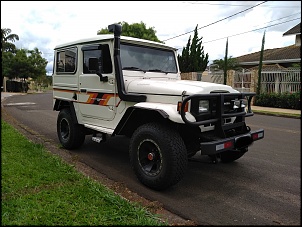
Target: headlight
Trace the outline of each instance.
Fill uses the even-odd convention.
[[[245,108],[247,104],[247,100],[245,99],[241,99],[239,100],[232,100],[233,102],[233,109],[244,108]]]
[[[200,100],[199,103],[199,113],[204,113],[209,111],[209,100]]]

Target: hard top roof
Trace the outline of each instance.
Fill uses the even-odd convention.
[[[64,47],[70,47],[70,46],[92,43],[99,41],[112,40],[114,39],[114,35],[112,34],[105,34],[103,35],[97,35],[92,37],[84,38],[76,40],[69,42],[63,43],[58,45],[53,49],[58,49]],[[121,42],[124,41],[131,43],[137,43],[135,44],[143,43],[148,44],[151,46],[163,47],[165,48],[177,50],[176,48],[166,45],[162,43],[152,41],[148,40],[141,39],[125,36],[121,36],[120,38]]]

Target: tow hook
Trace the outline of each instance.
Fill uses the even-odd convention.
[[[215,154],[213,155],[209,155],[210,159],[211,157],[211,162],[214,164],[218,164],[216,163],[220,162],[220,155]]]

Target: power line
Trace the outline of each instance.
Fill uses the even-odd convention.
[[[289,17],[291,17],[298,14],[300,15],[301,14],[301,10],[299,13],[297,13],[287,16],[279,18],[275,20],[273,20],[269,22],[263,23],[266,24],[276,21]],[[255,27],[257,26],[252,26]]]
[[[222,38],[220,38],[213,40],[205,42],[203,42],[203,44],[212,42],[227,38],[236,36],[252,32],[263,29],[268,28],[270,27],[279,25],[285,23],[300,19],[302,18],[300,17],[301,18],[297,18],[286,21],[279,23],[275,24],[260,28],[251,30],[246,32],[239,33],[234,35],[227,36]],[[182,47],[178,49],[176,50],[180,50],[184,48]]]
[[[193,2],[182,2],[184,3],[191,4],[195,4],[200,5],[198,4],[211,5],[217,5],[232,6],[253,6],[251,5],[240,5],[232,4],[216,3],[209,3]],[[301,6],[278,6],[268,5],[264,5],[260,7],[280,8],[296,8]]]
[[[218,40],[227,38],[228,37],[232,37],[248,33],[253,32],[259,30],[260,30],[274,26],[289,22],[295,20],[301,19],[301,17],[299,18],[297,18],[283,22],[276,24],[271,25],[264,27],[252,30],[245,32],[240,33],[233,35],[222,38],[216,39],[211,41],[203,42],[204,43],[208,43],[213,42]]]
[[[219,22],[227,19],[239,14],[251,9],[260,5],[268,1],[265,1],[249,8],[244,10],[232,15],[225,18],[209,24],[205,26],[201,27],[196,30],[198,30],[202,28],[204,28]],[[187,32],[177,36],[164,40],[163,41],[163,42],[166,41],[179,37],[185,35],[194,31],[194,30]]]

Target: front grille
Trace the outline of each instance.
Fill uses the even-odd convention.
[[[201,125],[216,124],[218,123],[223,125],[226,121],[227,122],[231,120],[225,120],[234,117],[247,117],[253,115],[250,105],[251,105],[251,100],[255,93],[226,93],[228,92],[223,93],[221,92],[213,92],[210,94],[204,94],[192,95],[185,98],[182,103],[180,114],[185,123],[193,125]],[[191,105],[190,110],[191,114],[196,118],[196,122],[191,122],[187,120],[185,116],[184,107],[188,101],[191,101]],[[199,112],[199,104],[200,100],[209,100],[209,110],[206,112]],[[248,105],[247,114],[245,108],[241,106],[243,103],[244,99]]]
[[[230,96],[231,97],[225,97],[223,102],[223,106],[220,108],[221,103],[219,99],[221,97],[214,97],[208,98],[209,102],[209,111],[205,113],[199,113],[199,101],[207,98],[203,98],[194,100],[192,98],[191,105],[191,112],[195,118],[199,121],[220,117],[221,114],[235,114],[243,110],[240,109],[242,108],[234,109],[234,100],[238,99],[238,98]]]

